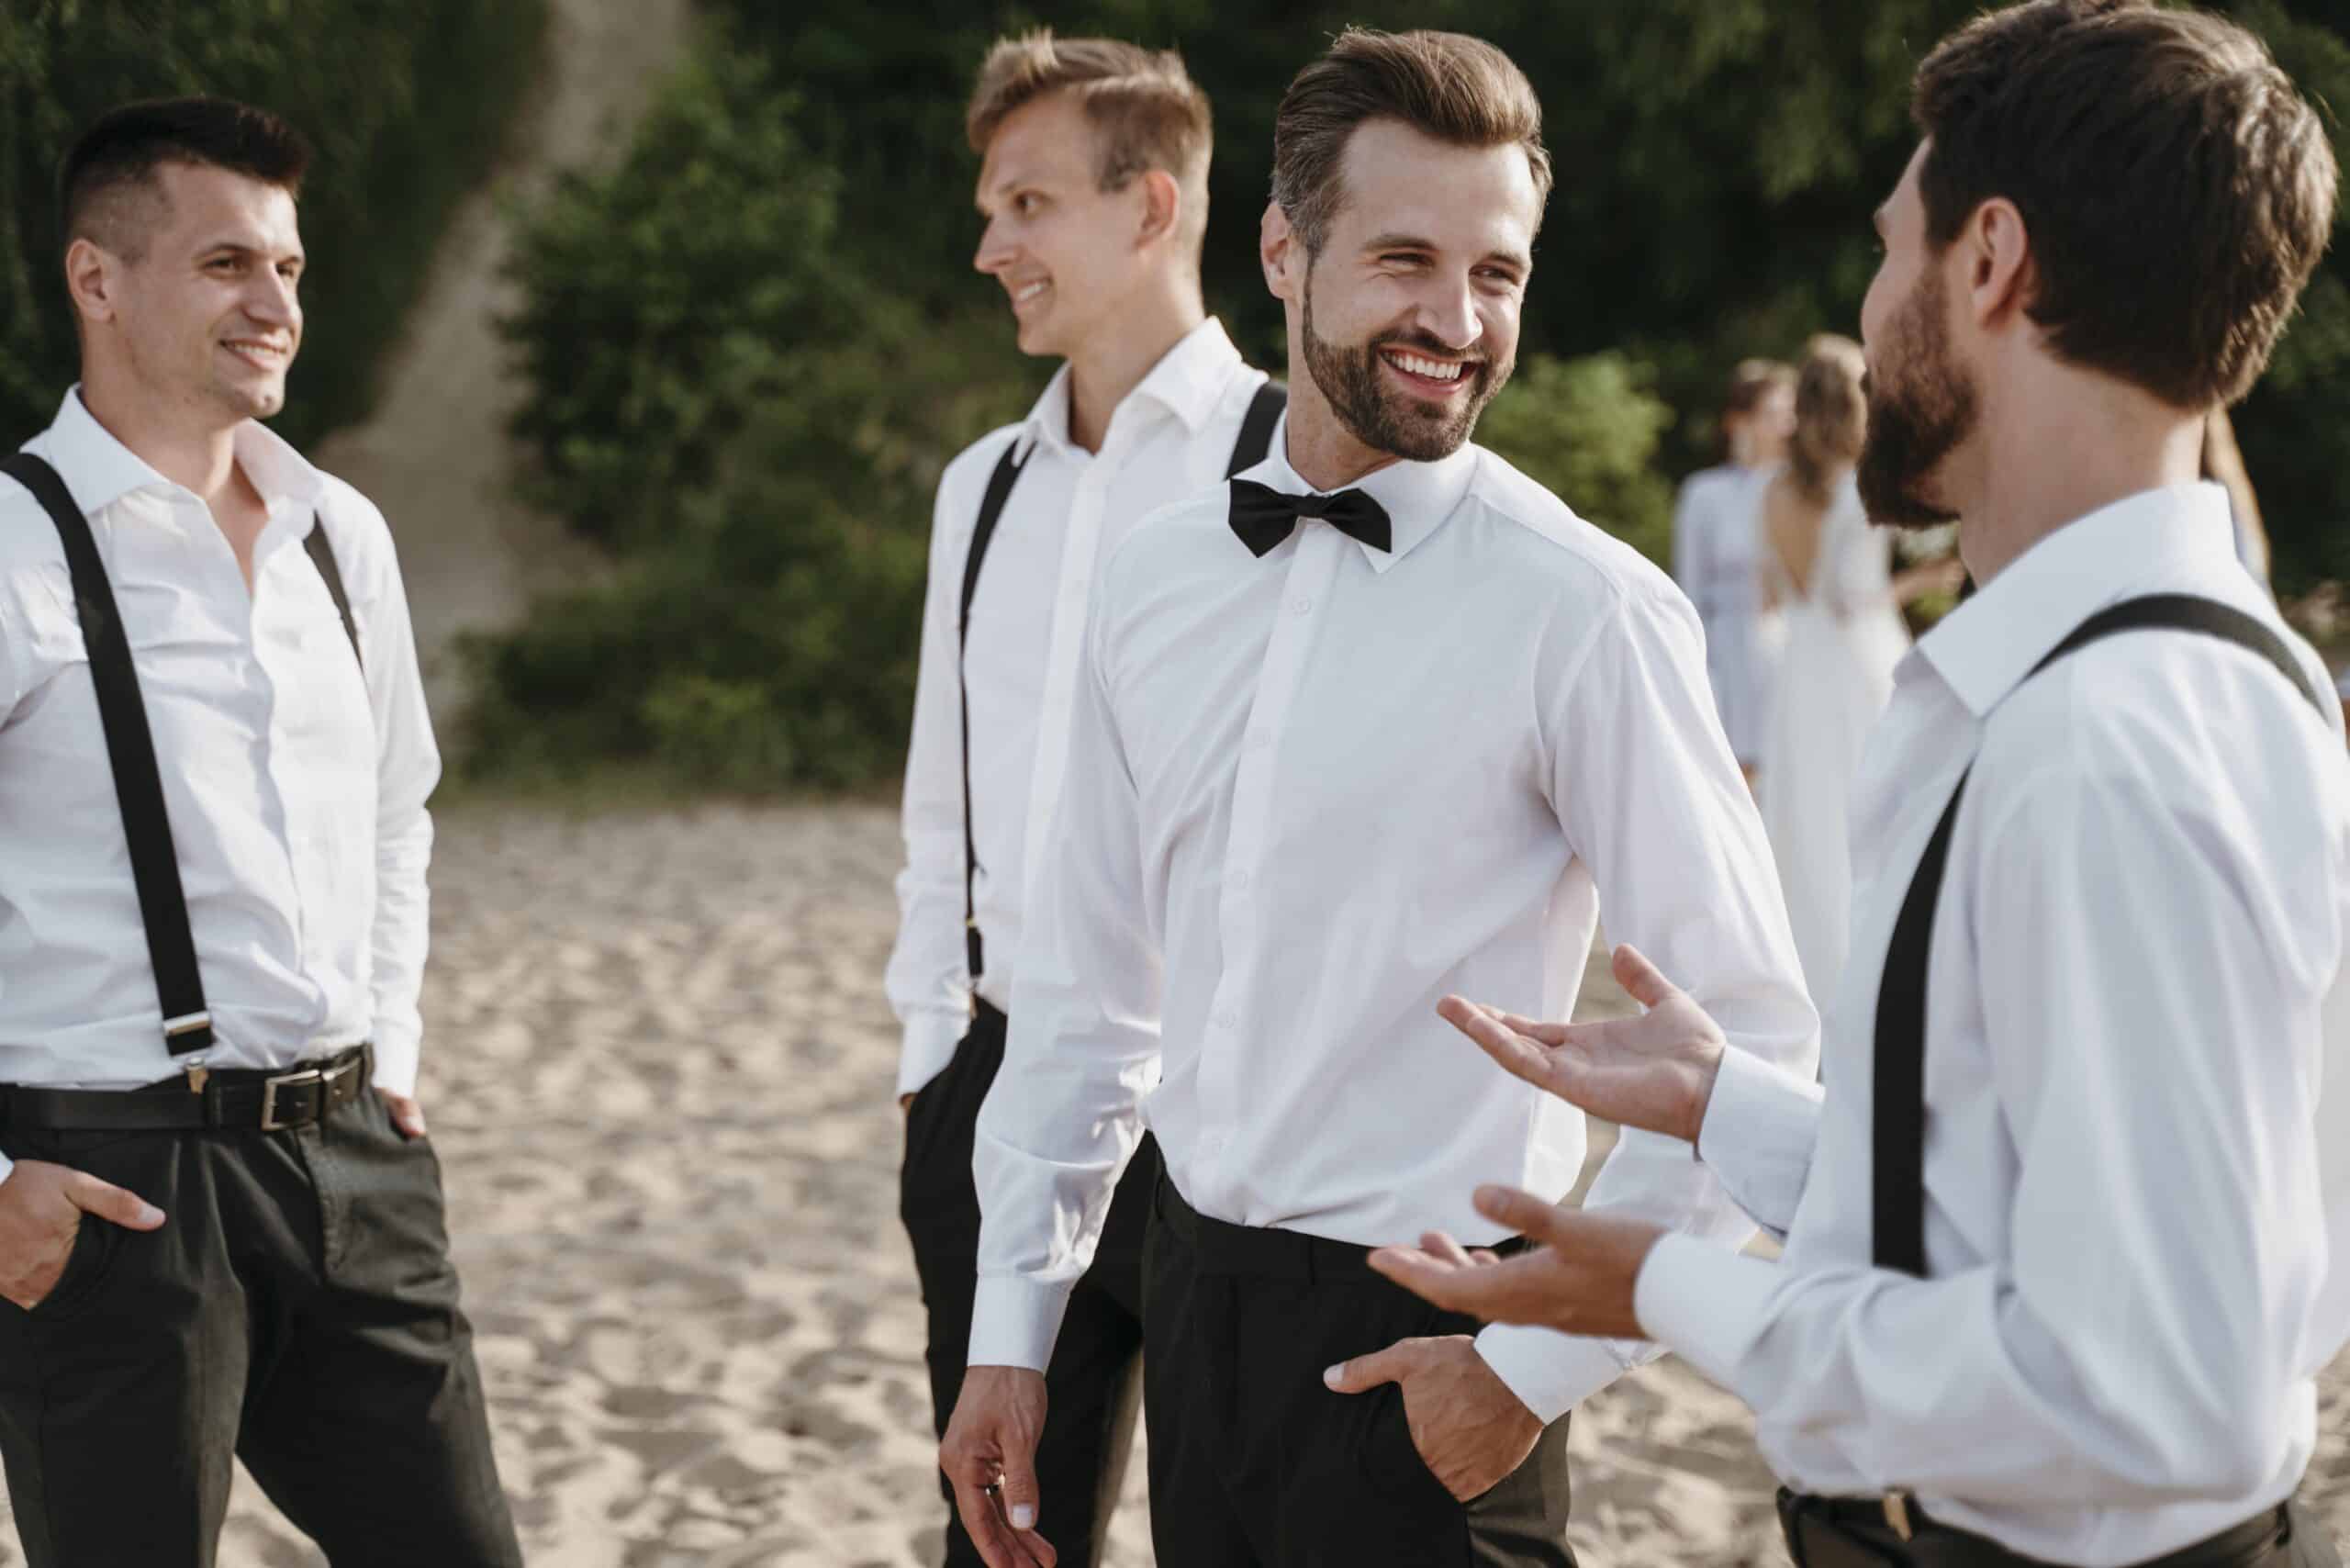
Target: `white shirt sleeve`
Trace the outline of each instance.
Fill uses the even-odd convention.
[[[1802,1077],[1733,1045],[1724,1054],[1698,1135],[1697,1154],[1718,1176],[1739,1207],[1775,1238],[1784,1238],[1791,1226],[1806,1184],[1818,1139],[1824,1093],[1816,1079]]]
[[[1555,806],[1570,842],[1595,876],[1609,940],[1631,943],[1708,1011],[1735,1047],[1786,1072],[1809,1077],[1818,1063],[1818,1019],[1805,991],[1773,859],[1756,811],[1711,711],[1699,633],[1688,603],[1662,587],[1628,596],[1572,672],[1550,734]],[[1586,1198],[1586,1208],[1653,1220],[1734,1249],[1754,1235],[1754,1224],[1685,1142],[1628,1129],[1602,1167]],[[1484,1358],[1538,1417],[1549,1422],[1655,1351],[1654,1347],[1561,1336],[1545,1330],[1493,1327],[1478,1337]]]
[[[966,861],[958,667],[960,586],[977,500],[956,493],[958,465],[942,478],[935,501],[913,714],[901,810],[906,861],[895,882],[901,923],[885,974],[885,991],[903,1030],[896,1093],[914,1093],[946,1068],[971,1022],[971,984],[966,950]]]
[[[1142,867],[1137,799],[1105,689],[1100,617],[1088,629],[1072,712],[1068,769],[1019,957],[1005,1059],[978,1119],[973,1168],[982,1215],[968,1364],[1046,1368],[1070,1292],[1091,1260],[1118,1181],[1143,1135],[1140,1103],[1158,1073],[1163,968]]]
[[[371,507],[360,525],[369,533],[361,551],[344,550],[341,559],[365,562],[367,580],[350,585],[377,743],[376,902],[371,939],[371,1003],[375,1085],[403,1096],[415,1093],[423,1027],[419,1004],[429,943],[429,871],[434,828],[426,804],[441,776],[442,766],[429,715],[406,593],[389,531]]]
[[[2153,1505],[2242,1496],[2277,1471],[2292,1428],[2287,1400],[2325,1260],[2304,1021],[2288,1018],[2275,999],[2307,989],[2280,967],[2298,946],[2289,925],[2309,916],[2242,827],[2164,800],[2140,777],[2084,777],[2080,768],[2043,773],[1985,824],[1976,975],[1948,978],[1981,987],[1998,1100],[2018,1159],[2007,1263],[1924,1281],[1858,1265],[1802,1271],[1678,1238],[1659,1244],[1638,1282],[1643,1327],[1753,1406],[1765,1435],[1811,1489],[1852,1495],[1904,1487],[1943,1497],[1996,1499],[2002,1507]],[[1997,1433],[1996,1441],[1953,1441],[1961,1433]]]

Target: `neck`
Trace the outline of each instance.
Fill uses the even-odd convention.
[[[1198,279],[1169,278],[1120,308],[1113,326],[1069,355],[1069,433],[1072,443],[1090,453],[1099,453],[1115,409],[1167,353],[1206,319]]]
[[[162,476],[193,491],[209,506],[218,502],[237,481],[234,451],[235,424],[220,425],[217,416],[158,396],[129,377],[111,375],[97,365],[85,365],[81,398],[89,414],[118,441]]]
[[[1970,481],[1954,498],[1961,514],[1960,554],[1975,583],[1985,585],[2033,545],[2073,521],[2134,495],[2199,478],[2204,415],[2181,411],[2138,391],[2099,376],[2069,376],[2056,397],[2018,399],[2000,411],[1988,409],[1970,459],[1958,465]]]

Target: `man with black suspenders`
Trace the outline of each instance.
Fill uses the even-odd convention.
[[[256,422],[279,409],[302,326],[297,197],[308,153],[274,116],[216,99],[135,104],[102,118],[68,153],[60,184],[65,277],[82,338],[83,375],[51,426],[0,467],[0,1447],[15,1519],[29,1564],[211,1564],[236,1458],[335,1564],[519,1564],[443,1223],[439,1171],[415,1094],[431,825],[424,803],[439,775],[400,577],[382,515]]]
[[[1204,488],[1263,457],[1282,406],[1281,388],[1244,363],[1202,302],[1200,271],[1211,141],[1209,105],[1176,56],[1108,39],[1065,39],[1040,33],[998,42],[982,66],[967,118],[971,146],[984,159],[976,198],[986,225],[974,264],[1006,288],[1024,353],[1066,361],[1025,420],[986,435],[953,461],[939,483],[904,804],[907,866],[898,880],[901,923],[886,984],[904,1031],[898,1090],[907,1115],[901,1205],[926,1304],[935,1422],[942,1434],[963,1382],[980,1222],[971,1168],[975,1118],[1000,1066],[1024,902],[1065,760],[1074,677],[1095,571],[1134,522],[1169,498]],[[1051,1417],[1040,1462],[1058,1486],[1065,1568],[1096,1561],[1124,1473],[1138,1398],[1141,1225],[1157,1163],[1147,1149],[1127,1177],[1099,1259],[1076,1295],[1050,1378]],[[947,1563],[970,1568],[981,1560],[949,1507]]]
[[[1441,1010],[1505,1067],[1595,1113],[1683,1139],[1787,1246],[1769,1261],[1487,1189],[1480,1213],[1550,1244],[1523,1260],[1481,1261],[1438,1237],[1373,1263],[1439,1304],[1577,1333],[1647,1334],[1752,1405],[1793,1560],[1800,1566],[2306,1568],[2340,1563],[2325,1529],[2291,1502],[2318,1442],[2316,1376],[2350,1338],[2350,1135],[2340,1115],[2350,997],[2350,766],[2321,665],[2235,559],[2225,491],[2197,480],[2206,410],[2241,398],[2259,374],[2333,230],[2339,175],[2322,123],[2253,37],[2224,19],[2137,0],[2041,0],[1977,17],[1924,61],[1914,96],[1922,145],[1876,221],[1886,258],[1862,313],[1872,386],[1860,488],[1874,518],[1906,525],[1959,519],[1961,554],[1980,588],[1907,658],[1853,792],[1854,959],[1826,1011],[1823,1090],[1758,1063],[1640,955],[1619,948],[1616,969],[1646,1014],[1605,1025],[1539,1025],[1447,998]]]

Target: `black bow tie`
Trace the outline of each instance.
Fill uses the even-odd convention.
[[[1232,479],[1229,523],[1237,536],[1260,559],[1289,536],[1301,517],[1318,518],[1364,544],[1382,551],[1393,551],[1390,517],[1379,502],[1360,489],[1347,489],[1326,494],[1291,494],[1246,479]]]

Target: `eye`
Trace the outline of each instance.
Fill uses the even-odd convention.
[[[1023,192],[1014,196],[1013,206],[1016,214],[1024,217],[1032,216],[1041,206],[1041,198],[1034,193]]]

